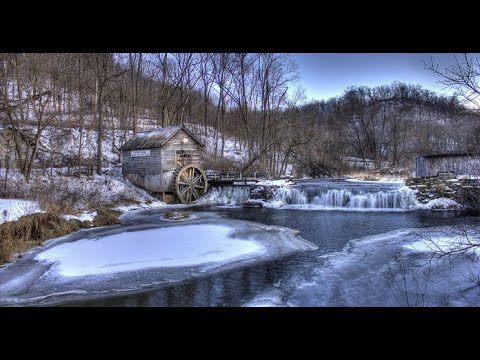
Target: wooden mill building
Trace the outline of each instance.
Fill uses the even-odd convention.
[[[425,156],[416,157],[416,177],[432,177],[445,174],[462,175],[480,175],[480,157],[476,155],[461,153],[452,153],[448,154],[426,155]]]
[[[207,179],[205,173],[200,166],[201,156],[204,146],[196,136],[183,126],[172,126],[139,133],[135,135],[121,147],[122,153],[123,175],[137,186],[146,190],[151,194],[169,203],[179,202],[188,203],[194,202],[207,191]]]

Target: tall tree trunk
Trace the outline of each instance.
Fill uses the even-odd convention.
[[[95,115],[97,127],[97,150],[96,167],[96,171],[97,175],[101,175],[102,165],[102,144],[103,126],[101,106],[101,100],[100,102],[101,96],[99,86],[98,79],[96,79],[95,88]]]

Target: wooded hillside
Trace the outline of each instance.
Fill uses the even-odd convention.
[[[0,54],[0,119],[4,127],[9,125],[14,134],[10,145],[17,156],[20,170],[28,181],[40,146],[41,133],[48,127],[78,129],[78,162],[82,162],[85,130],[94,131],[96,135],[96,172],[100,173],[106,161],[102,151],[107,134],[111,134],[113,151],[136,132],[155,127],[185,124],[193,124],[199,135],[205,135],[214,128],[215,145],[209,157],[210,166],[235,167],[242,171],[262,170],[274,176],[284,174],[288,168],[297,174],[315,176],[343,172],[348,166],[347,157],[368,160],[377,168],[409,169],[417,155],[451,151],[464,151],[476,141],[479,129],[474,120],[456,98],[440,96],[418,85],[398,83],[372,88],[364,87],[350,87],[339,97],[327,100],[306,102],[302,90],[295,87],[299,76],[298,68],[288,54],[264,53],[260,54],[246,53],[161,53],[25,54]],[[227,137],[232,137],[247,154],[241,163],[224,160],[223,155]],[[22,151],[21,129],[28,125],[31,130],[31,145],[28,152]],[[1,167],[9,160],[4,158]]]

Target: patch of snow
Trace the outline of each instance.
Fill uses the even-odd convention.
[[[248,147],[241,145],[240,141],[236,141],[235,137],[229,137],[224,135],[220,132],[217,132],[217,137],[215,136],[216,132],[213,127],[207,127],[206,135],[202,125],[188,123],[184,125],[195,134],[205,145],[207,153],[211,154],[215,154],[215,148],[217,148],[217,154],[222,155],[222,141],[224,141],[223,152],[223,157],[231,159],[235,161],[245,161],[248,156]]]
[[[279,186],[283,187],[292,184],[292,181],[289,179],[282,179],[278,180],[266,180],[258,181],[255,185],[274,186]]]
[[[405,179],[403,178],[387,178],[383,177],[379,179],[380,182],[384,182],[401,183],[405,183]]]
[[[146,191],[135,186],[129,181],[121,176],[121,167],[111,167],[106,169],[106,174],[80,177],[72,176],[62,176],[55,173],[51,176],[34,174],[30,182],[26,183],[24,178],[16,169],[11,169],[11,173],[9,176],[9,183],[12,188],[18,189],[19,197],[29,198],[34,194],[48,194],[51,202],[62,203],[67,199],[74,208],[81,211],[94,205],[98,205],[111,206],[111,204],[132,203],[137,203],[140,205],[128,206],[118,210],[125,211],[132,209],[160,207],[166,204],[149,195]]]
[[[469,248],[472,245],[478,244],[480,248],[480,239],[476,238],[473,236],[469,236],[468,242],[463,236],[450,236],[444,235],[442,236],[432,236],[432,237],[417,241],[404,245],[404,247],[412,250],[424,252],[437,252],[442,253],[451,251],[456,250]],[[473,252],[476,248],[471,248]]]
[[[424,204],[418,204],[417,207],[421,209],[460,209],[461,207],[462,206],[455,201],[454,200],[442,197],[442,198],[433,199]]]
[[[278,209],[283,207],[287,204],[285,202],[280,200],[278,201],[266,201],[258,199],[252,199],[254,200],[249,200],[249,202],[257,202],[262,203],[262,206],[266,208],[271,208]]]
[[[128,211],[142,209],[159,208],[167,206],[167,204],[161,201],[157,200],[149,202],[143,202],[138,204],[132,205],[128,205],[118,206],[114,209],[123,212],[124,213]]]
[[[75,158],[78,154],[80,143],[80,131],[76,128],[59,128],[52,126],[47,126],[42,133],[40,140],[44,147],[48,149],[55,154],[60,154],[65,157]],[[103,138],[102,153],[103,160],[112,163],[119,163],[119,154],[118,149],[124,141],[124,136],[123,131],[105,131]],[[96,157],[97,141],[97,130],[85,129],[81,135],[81,142],[82,144],[81,155],[83,159],[93,159]]]
[[[480,178],[480,176],[472,175],[457,175],[457,179],[474,179],[479,180]]]
[[[14,221],[24,215],[35,213],[42,212],[41,208],[37,202],[24,200],[14,199],[0,199],[0,224],[9,221]]]
[[[237,182],[235,181],[234,180],[233,185],[255,185],[258,183],[255,181],[241,181]]]
[[[356,182],[375,183],[383,183],[387,182],[388,183],[397,183],[401,184],[406,182],[405,181],[403,178],[380,178],[377,180],[366,180],[359,178],[347,178],[343,181]]]
[[[62,217],[66,220],[70,220],[75,219],[83,222],[84,221],[88,221],[93,222],[94,218],[97,216],[97,212],[95,211],[93,212],[83,212],[79,215],[65,215]]]
[[[101,238],[94,241],[84,240],[59,245],[42,252],[35,257],[36,260],[55,263],[54,271],[65,277],[107,274],[150,268],[188,266],[214,262],[221,263],[247,258],[257,257],[266,251],[263,246],[254,241],[248,240],[234,240],[228,236],[232,231],[231,227],[220,225],[187,225],[189,226],[171,227],[134,232],[126,232]]]

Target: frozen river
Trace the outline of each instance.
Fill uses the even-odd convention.
[[[419,243],[419,239],[443,239],[452,226],[468,226],[478,224],[478,218],[455,211],[437,211],[416,209],[408,192],[396,185],[339,184],[320,182],[322,189],[316,189],[316,183],[307,183],[277,195],[276,201],[283,201],[285,205],[279,208],[241,208],[234,205],[234,194],[216,194],[234,206],[200,207],[193,208],[192,220],[174,223],[162,220],[167,209],[136,211],[124,216],[122,226],[85,231],[48,243],[46,247],[18,260],[0,271],[0,305],[132,306],[466,306],[478,304],[478,290],[469,275],[476,273],[477,262],[458,258],[455,263],[430,263],[431,251]],[[168,238],[171,243],[157,244],[155,238]],[[174,233],[180,224],[183,232]]]

